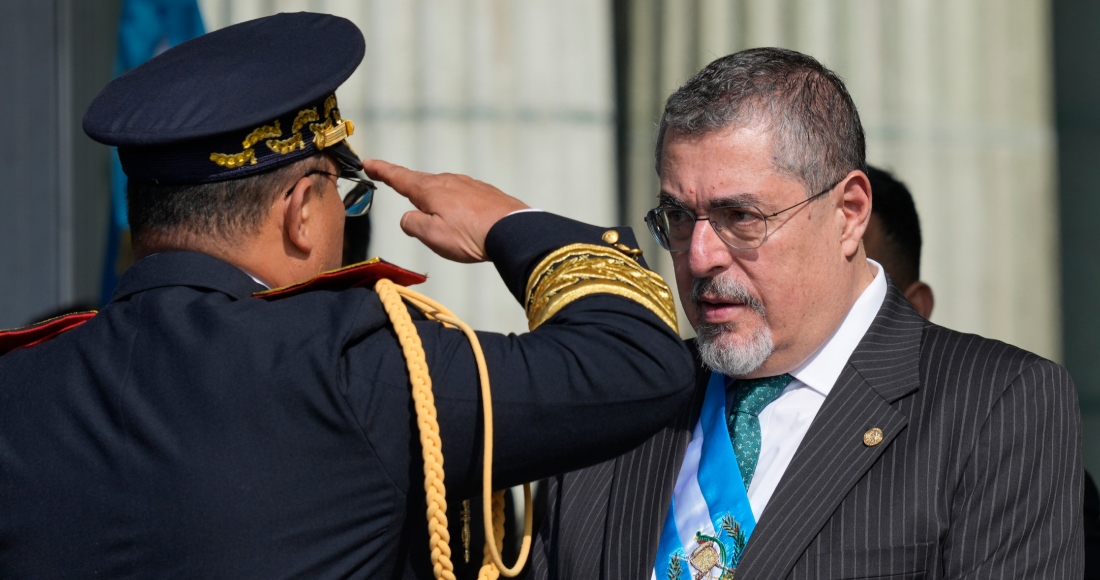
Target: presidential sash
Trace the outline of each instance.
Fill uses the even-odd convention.
[[[712,373],[707,388],[700,418],[695,427],[676,481],[672,502],[663,529],[652,576],[652,580],[731,580],[756,522],[754,518],[730,438],[726,418],[725,375]]]

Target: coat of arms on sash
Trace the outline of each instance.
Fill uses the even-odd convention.
[[[746,545],[747,539],[738,522],[727,512],[720,520],[714,522],[714,528],[718,532],[713,536],[696,531],[694,544],[675,551],[669,559],[666,574],[668,580],[734,580],[736,568]]]

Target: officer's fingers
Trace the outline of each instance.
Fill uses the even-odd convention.
[[[371,179],[380,180],[388,184],[390,183],[390,176],[403,167],[399,166],[380,159],[367,159],[362,162],[362,167],[367,174]]]
[[[474,240],[439,217],[414,210],[403,215],[400,224],[403,231],[408,235],[417,239],[438,255],[450,260],[463,263],[479,262],[486,260],[483,245]]]
[[[432,226],[433,216],[429,214],[416,210],[411,210],[402,215],[400,222],[400,228],[408,235],[422,240],[431,230]]]
[[[405,197],[418,193],[424,178],[430,175],[408,169],[404,167],[381,160],[365,160],[362,165],[369,178],[381,181]]]

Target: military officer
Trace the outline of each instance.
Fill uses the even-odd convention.
[[[420,438],[401,339],[370,283],[384,277],[411,284],[419,276],[380,261],[317,275],[340,265],[343,217],[368,210],[374,189],[345,140],[355,126],[341,117],[334,92],[364,57],[364,37],[349,20],[304,12],[259,19],[210,33],[168,51],[108,84],[83,118],[87,134],[117,148],[129,180],[128,207],[137,259],[102,312],[55,320],[0,335],[0,574],[4,578],[48,577],[343,578],[430,577]],[[630,231],[601,229],[536,210],[486,184],[465,177],[424,175],[379,161],[366,163],[368,173],[409,198],[418,210],[405,215],[401,226],[443,256],[465,262],[491,260],[508,288],[527,309],[533,331],[522,336],[479,333],[493,387],[495,486],[507,486],[590,465],[624,453],[663,426],[688,402],[693,374],[691,359],[675,332],[675,316],[668,289],[643,266]],[[482,442],[476,361],[464,333],[432,321],[415,321],[434,391],[447,485],[454,501],[479,491]]]

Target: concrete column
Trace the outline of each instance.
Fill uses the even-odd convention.
[[[1100,262],[1097,251],[1100,246],[1100,183],[1096,169],[1100,164],[1100,83],[1094,71],[1100,66],[1100,4],[1087,0],[1054,0],[1053,18],[1059,157],[1058,163],[1061,197],[1060,228],[1063,305],[1062,313],[1065,335],[1065,363],[1078,388],[1085,434],[1083,442],[1086,466],[1094,476],[1100,472],[1100,388],[1100,306],[1097,301],[1097,289],[1100,285]]]
[[[0,96],[0,130],[6,137],[0,144],[0,167],[7,182],[0,190],[0,228],[4,241],[0,259],[0,328],[18,327],[59,308],[67,308],[78,302],[93,305],[98,302],[109,206],[108,149],[86,138],[81,129],[81,119],[89,102],[111,78],[120,0],[50,0],[38,2],[0,2],[0,50],[5,55],[0,67],[8,87]]]

